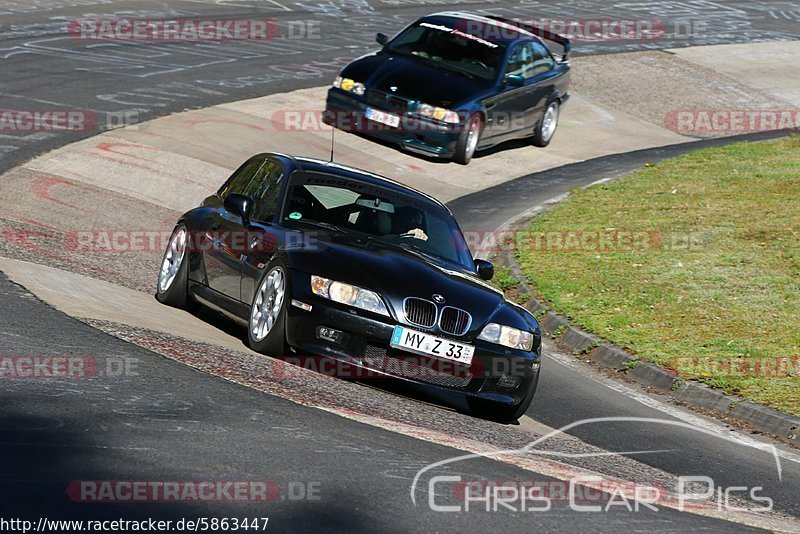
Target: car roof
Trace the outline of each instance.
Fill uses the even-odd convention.
[[[485,16],[464,12],[450,11],[434,13],[423,17],[419,20],[430,21],[434,21],[452,26],[459,21],[470,21],[492,26],[497,28],[501,31],[495,32],[487,32],[487,36],[481,36],[486,40],[495,43],[506,45],[512,44],[521,40],[533,40],[541,42],[538,36],[534,33],[527,30],[510,19],[505,19]],[[516,34],[515,38],[510,37]]]
[[[354,167],[334,162],[303,156],[298,156],[276,153],[272,153],[271,155],[285,158],[293,162],[297,170],[317,172],[331,174],[357,180],[414,196],[421,197],[449,211],[445,205],[435,198],[421,191],[384,176]]]

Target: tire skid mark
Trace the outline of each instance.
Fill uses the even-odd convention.
[[[239,121],[231,119],[209,118],[201,118],[195,119],[187,118],[183,120],[193,129],[196,129],[198,126],[211,123],[224,124],[228,124],[236,126],[241,126],[263,132],[268,132],[266,128],[243,121]]]
[[[134,189],[128,188],[118,184],[114,185],[115,189],[111,189],[103,187],[100,185],[95,185],[96,183],[95,179],[75,171],[66,169],[62,171],[63,174],[72,176],[77,178],[79,181],[88,183],[90,187],[94,187],[99,192],[108,194],[111,193],[116,193],[131,197],[136,200],[142,202],[148,202],[142,199],[137,196],[138,191]],[[127,164],[127,161],[122,163]]]
[[[59,177],[45,176],[39,176],[34,179],[31,189],[34,195],[38,198],[52,202],[83,212],[87,212],[88,210],[53,197],[50,192],[51,188],[58,185],[62,185],[84,189],[88,189],[85,185]]]
[[[91,156],[113,162],[140,168],[158,175],[170,174],[164,173],[163,162],[158,160],[145,158],[119,150],[115,147],[129,147],[165,153],[162,149],[141,144],[136,143],[110,142],[101,142],[94,148],[102,152],[90,152]],[[204,187],[208,184],[189,179],[184,175],[171,175],[179,180],[177,181]],[[130,159],[123,159],[112,157],[105,153],[116,154]],[[156,166],[143,165],[141,161],[151,163]]]
[[[139,131],[138,133],[142,135],[184,144],[187,146],[195,148],[206,154],[210,152],[223,156],[229,156],[229,153],[225,151],[216,149],[216,147],[210,147],[207,145],[203,145],[192,142],[188,142],[184,139],[176,138],[171,136],[148,130],[149,131]]]

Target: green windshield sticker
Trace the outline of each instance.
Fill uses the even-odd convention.
[[[289,214],[289,218],[292,219],[297,220],[302,218],[302,214],[299,212],[293,212]]]

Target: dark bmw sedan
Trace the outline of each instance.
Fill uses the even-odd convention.
[[[568,39],[536,27],[506,19],[484,17],[462,13],[440,13],[421,18],[391,39],[379,32],[377,40],[384,48],[354,60],[336,78],[328,93],[324,121],[339,128],[372,135],[397,144],[409,151],[433,157],[450,158],[462,164],[468,163],[475,152],[512,139],[529,138],[534,146],[545,147],[551,142],[557,126],[560,108],[569,98],[570,67],[567,58],[570,47]]]
[[[491,263],[473,258],[449,209],[433,198],[381,176],[332,163],[275,154],[261,154],[245,162],[218,191],[181,217],[172,235],[159,272],[156,296],[160,302],[182,308],[195,302],[217,310],[246,326],[249,343],[254,350],[277,357],[321,357],[379,374],[464,394],[472,410],[490,418],[512,420],[520,417],[531,403],[539,376],[541,333],[535,318],[523,308],[504,299],[503,294],[484,282],[494,275]]]

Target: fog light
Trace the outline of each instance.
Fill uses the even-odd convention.
[[[317,329],[317,337],[322,340],[329,342],[335,343],[339,343],[342,338],[342,332],[332,328],[323,326],[319,326]]]
[[[505,374],[504,373],[498,381],[498,386],[504,388],[514,389],[518,387],[522,381],[520,377]]]

